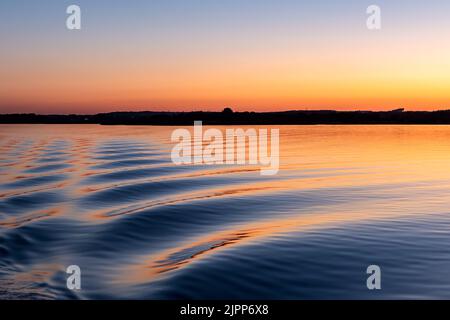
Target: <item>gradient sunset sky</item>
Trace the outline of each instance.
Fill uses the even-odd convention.
[[[389,1],[339,0],[115,0],[0,0],[0,113],[23,112],[54,113],[90,113],[124,110],[219,110],[228,105],[238,110],[283,110],[294,109],[383,110],[404,107],[410,110],[450,109],[450,0],[401,0]],[[82,31],[66,30],[66,6],[77,3],[82,9]],[[372,32],[366,28],[366,8],[371,4],[378,4],[382,10],[382,30]]]

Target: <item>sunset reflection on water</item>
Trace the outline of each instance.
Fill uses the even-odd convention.
[[[276,176],[262,176],[256,165],[174,165],[170,159],[172,127],[72,125],[1,125],[0,130],[0,294],[3,298],[248,298],[298,299],[305,298],[373,298],[365,286],[365,268],[371,264],[380,265],[384,272],[382,298],[449,298],[450,280],[445,272],[450,266],[450,250],[446,244],[450,239],[449,198],[450,182],[450,126],[273,126],[280,129],[280,170]],[[83,271],[83,291],[74,293],[65,288],[65,265],[78,264]]]

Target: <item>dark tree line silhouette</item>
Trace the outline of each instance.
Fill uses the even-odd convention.
[[[450,124],[450,110],[434,111],[405,111],[401,109],[390,111],[335,111],[331,110],[311,111],[258,112],[235,112],[230,108],[226,108],[221,112],[155,112],[151,111],[135,112],[119,112],[103,113],[92,115],[51,115],[29,114],[0,114],[0,123],[5,124],[21,123],[38,124],[87,124],[122,125],[192,125],[194,121],[203,121],[203,125],[295,125],[318,124]]]

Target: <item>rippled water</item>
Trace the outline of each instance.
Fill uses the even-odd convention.
[[[172,127],[69,125],[2,125],[0,130],[0,298],[47,299],[101,299],[105,298],[170,299],[186,298],[195,299],[231,299],[450,298],[450,126],[280,126],[281,169],[277,176],[261,176],[257,166],[174,166],[170,160]],[[372,291],[366,288],[366,267],[372,264],[380,265],[382,272],[382,290]],[[82,291],[71,291],[66,288],[66,266],[79,265],[82,271]]]

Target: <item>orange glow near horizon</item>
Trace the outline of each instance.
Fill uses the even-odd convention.
[[[409,110],[427,110],[446,109],[450,107],[450,64],[443,65],[444,57],[438,55],[430,59],[430,51],[425,58],[418,56],[402,58],[402,52],[378,57],[367,48],[364,52],[347,52],[343,49],[339,52],[317,55],[311,52],[298,57],[281,52],[269,58],[262,55],[234,56],[198,57],[172,65],[168,63],[162,65],[157,61],[127,61],[117,65],[117,57],[113,56],[106,59],[95,57],[74,64],[61,61],[51,62],[44,59],[37,64],[29,65],[20,72],[13,70],[6,75],[10,80],[0,90],[1,112],[13,112],[22,106],[32,112],[90,113],[114,111],[141,110],[170,111],[219,110],[227,106],[239,111],[271,111],[297,109],[376,110],[386,110],[404,107]],[[200,65],[197,59],[207,61]]]
[[[270,111],[300,109],[372,110],[387,110],[403,107],[409,110],[427,110],[446,109],[450,107],[450,81],[446,75],[450,73],[450,68],[428,68],[420,78],[414,75],[418,68],[410,69],[407,65],[385,66],[381,69],[361,68],[353,62],[345,65],[338,65],[328,62],[319,61],[314,65],[282,65],[272,64],[248,66],[248,68],[239,68],[240,64],[211,71],[185,67],[173,73],[162,70],[158,73],[152,72],[151,67],[134,70],[124,65],[123,70],[88,71],[98,69],[89,64],[75,68],[70,67],[62,71],[47,69],[47,78],[38,80],[41,70],[33,70],[26,74],[10,74],[16,81],[6,85],[1,92],[2,112],[14,112],[18,107],[27,106],[28,111],[42,113],[60,112],[65,113],[87,113],[135,110],[173,111],[210,110],[220,110],[224,107],[229,106],[238,111]]]

